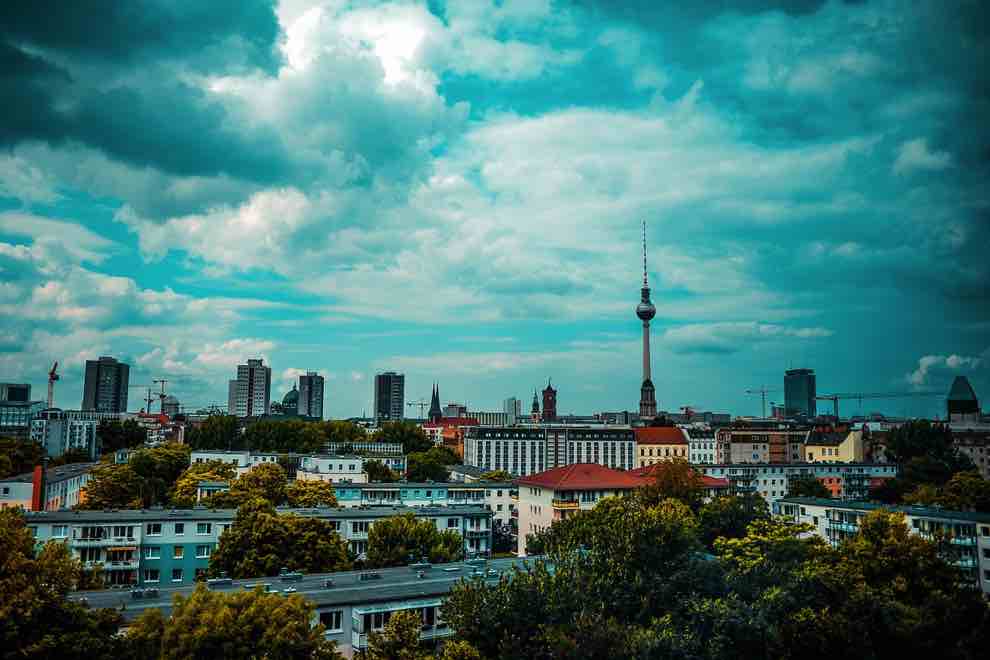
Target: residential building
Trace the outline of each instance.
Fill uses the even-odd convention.
[[[910,532],[931,538],[938,534],[948,536],[946,559],[957,567],[990,598],[990,513],[978,513],[955,511],[937,508],[906,506],[885,506],[868,502],[839,502],[827,499],[787,497],[780,500],[773,507],[774,513],[791,521],[811,525],[814,533],[835,546],[857,534],[863,518],[871,512],[880,509],[903,513]]]
[[[412,482],[402,481],[390,483],[342,483],[335,485],[335,492],[339,505],[344,507],[390,505],[415,507],[448,506],[467,504],[481,505],[492,512],[493,520],[501,525],[509,525],[516,516],[516,499],[518,491],[516,485],[511,482],[480,481],[470,482]]]
[[[114,413],[122,413],[127,411],[127,407],[129,380],[129,365],[108,356],[101,356],[96,360],[87,360],[85,366],[85,374],[83,398],[81,407],[83,411],[94,411]]]
[[[313,624],[324,624],[326,638],[335,642],[337,651],[347,658],[358,656],[368,648],[368,637],[373,632],[379,632],[397,612],[413,612],[421,618],[420,640],[425,643],[440,643],[456,632],[443,620],[441,606],[453,587],[464,579],[482,580],[495,585],[503,577],[511,579],[516,568],[524,569],[529,560],[511,558],[490,560],[477,559],[441,565],[419,565],[415,571],[405,567],[306,575],[298,579],[260,577],[233,581],[229,584],[212,584],[210,588],[233,592],[268,584],[272,590],[281,591],[290,586],[301,596],[314,604]],[[184,583],[177,587],[164,586],[154,595],[145,593],[142,598],[127,598],[127,605],[120,612],[126,626],[150,609],[159,610],[166,618],[170,615],[173,595],[190,596],[195,586]],[[84,600],[92,608],[118,608],[126,594],[113,590],[71,592],[69,599]]]
[[[39,545],[53,539],[68,542],[70,551],[89,568],[102,565],[106,582],[111,585],[174,586],[190,585],[208,569],[210,555],[217,545],[221,534],[233,524],[237,510],[196,508],[185,510],[143,510],[28,512],[26,521]],[[368,531],[378,520],[411,512],[419,518],[431,521],[441,530],[452,529],[462,535],[466,553],[487,554],[491,547],[491,512],[478,504],[442,507],[378,507],[279,509],[280,512],[318,518],[329,522],[358,556],[366,552]]]
[[[369,441],[359,442],[343,442],[334,441],[326,443],[326,454],[351,454],[362,456],[366,461],[376,460],[382,463],[387,467],[399,474],[404,474],[406,467],[406,460],[401,443],[390,443]]]
[[[479,425],[488,426],[504,426],[509,425],[509,417],[505,412],[499,411],[469,411],[465,413],[467,417],[472,418],[478,421]]]
[[[637,445],[637,467],[647,466],[663,460],[682,459],[686,462],[689,458],[687,434],[681,429],[673,426],[666,427],[646,427],[633,429]]]
[[[31,421],[45,408],[45,401],[22,401],[0,400],[0,436],[4,437],[27,438],[30,434]]]
[[[302,457],[296,474],[296,479],[301,480],[327,481],[333,483],[345,482],[364,483],[368,482],[368,475],[364,471],[364,458],[359,456],[310,455]]]
[[[702,486],[703,501],[707,502],[717,497],[732,494],[732,483],[726,478],[708,476],[699,472],[701,478]],[[642,479],[641,485],[648,485],[651,480],[655,481],[658,470],[663,468],[662,462],[660,463],[655,463],[629,470],[628,474],[638,477]]]
[[[953,443],[956,449],[970,458],[984,479],[990,479],[990,427],[982,430],[953,431]]]
[[[525,557],[527,537],[549,528],[553,523],[566,518],[581,510],[589,510],[605,497],[624,495],[642,486],[645,480],[627,472],[608,468],[597,464],[577,463],[526,476],[517,480],[519,495],[519,526],[517,555]]]
[[[522,420],[522,401],[514,397],[509,397],[503,401],[503,408],[506,418],[504,424],[510,426],[515,424]]]
[[[304,375],[299,375],[298,398],[298,415],[318,419],[323,419],[324,411],[324,377],[313,371],[309,371]]]
[[[451,482],[464,483],[473,483],[481,480],[482,475],[489,471],[478,467],[462,464],[448,466],[449,472],[449,479]]]
[[[843,499],[864,499],[871,488],[880,485],[884,480],[896,477],[898,473],[898,466],[891,464],[861,463],[799,463],[787,464],[740,464],[696,465],[696,469],[704,475],[728,479],[733,493],[757,493],[770,503],[787,496],[790,479],[816,479],[829,489],[833,497]]]
[[[814,418],[817,414],[816,389],[816,377],[813,369],[791,369],[786,371],[784,380],[785,400],[785,416],[792,417]]]
[[[401,420],[405,417],[404,382],[404,375],[393,372],[384,372],[375,376],[374,395],[374,417],[379,423],[383,421],[396,421]]]
[[[263,359],[249,359],[246,364],[237,365],[237,378],[230,381],[228,391],[228,413],[240,418],[251,417],[258,417],[270,414],[271,396],[271,368],[264,365]]]
[[[593,463],[618,469],[629,469],[635,466],[636,439],[631,428],[607,426],[518,425],[509,427],[469,427],[464,430],[464,463],[485,470],[504,470],[515,476],[524,476],[575,463]]]
[[[691,464],[711,464],[715,462],[716,452],[716,442],[715,431],[711,428],[705,425],[694,425],[683,428],[688,437],[688,459]]]
[[[805,442],[804,451],[806,462],[830,462],[861,463],[865,461],[865,450],[864,435],[862,430],[851,430],[843,432],[814,430],[810,432]]]
[[[42,480],[42,466],[36,466],[35,471],[0,479],[0,508],[14,507],[38,511],[43,510],[50,511],[70,508],[86,500],[84,486],[89,480],[91,471],[100,463],[75,463],[48,469]]]
[[[100,446],[97,431],[100,421],[112,421],[121,419],[122,415],[117,413],[98,411],[75,411],[54,408],[42,410],[31,422],[29,438],[33,441],[45,447],[48,457],[58,457],[71,450],[86,451],[93,461],[100,456]]]
[[[401,444],[398,453],[386,453],[356,452],[349,454],[305,454],[266,452],[254,452],[247,450],[196,450],[191,453],[190,460],[192,464],[217,461],[233,465],[238,477],[259,464],[272,463],[280,464],[287,472],[290,478],[313,479],[336,482],[348,480],[363,482],[367,480],[367,476],[364,472],[364,463],[371,460],[377,460],[399,474],[404,473],[406,465],[405,457],[401,452]],[[372,445],[389,447],[388,443],[366,443]]]
[[[811,429],[807,426],[775,421],[741,421],[732,425],[718,429],[715,435],[715,463],[783,463],[802,462],[804,458],[804,444]]]
[[[434,445],[447,447],[460,457],[463,457],[464,447],[464,434],[466,428],[479,426],[479,421],[475,417],[459,416],[443,416],[436,420],[421,424],[421,427]]]

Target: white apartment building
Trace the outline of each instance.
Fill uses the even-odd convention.
[[[837,545],[858,533],[861,520],[871,511],[883,509],[904,513],[907,526],[913,532],[928,537],[939,531],[949,536],[948,561],[958,567],[980,587],[986,596],[990,597],[990,514],[955,511],[925,507],[899,506],[887,506],[866,502],[843,502],[827,499],[805,498],[783,498],[773,506],[774,513],[798,523],[807,523],[814,528],[813,532],[833,545]]]
[[[789,479],[816,479],[824,485],[835,498],[852,499],[864,499],[870,488],[879,484],[882,480],[897,477],[898,466],[890,464],[862,463],[829,463],[759,464],[738,464],[695,465],[696,469],[705,476],[728,479],[732,491],[738,493],[759,493],[769,504],[787,496]]]
[[[688,450],[688,459],[691,464],[711,464],[715,462],[716,454],[716,442],[715,431],[706,425],[691,425],[683,428],[687,436]]]
[[[355,483],[367,483],[368,475],[364,471],[364,458],[359,456],[312,455],[302,457],[296,473],[296,480],[313,480],[326,481],[334,483],[348,482]]]
[[[631,428],[595,426],[539,425],[518,425],[505,427],[466,427],[464,441],[464,464],[486,470],[504,470],[513,475],[523,476],[540,473],[555,467],[577,463],[591,463],[617,469],[632,469],[635,465],[636,439]]]
[[[264,365],[262,359],[249,359],[247,364],[238,365],[236,379],[229,381],[228,396],[228,413],[237,417],[259,417],[270,413],[271,389],[271,368]]]
[[[549,528],[554,522],[565,519],[578,511],[591,509],[604,497],[623,495],[644,485],[644,479],[626,472],[608,468],[595,464],[579,463],[556,468],[541,473],[523,477],[518,480],[518,542],[517,555],[526,556],[526,540],[528,536]]]
[[[35,471],[0,479],[0,508],[15,507],[27,510],[42,510],[53,511],[70,508],[80,503],[84,498],[84,487],[89,480],[92,469],[99,466],[99,463],[75,463],[48,469],[43,484],[41,478],[41,466],[36,466]]]
[[[92,410],[83,411],[64,410],[54,408],[41,411],[35,419],[31,420],[30,429],[30,438],[33,442],[43,445],[49,457],[58,457],[71,450],[79,450],[86,451],[92,460],[98,458],[100,454],[99,440],[97,432],[100,421],[110,421],[122,419],[122,414]]]

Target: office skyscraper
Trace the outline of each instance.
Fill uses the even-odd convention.
[[[269,414],[271,397],[271,368],[263,365],[263,359],[249,359],[247,364],[237,365],[237,378],[229,382],[228,393],[228,414],[238,417],[256,417]]]
[[[785,391],[785,415],[789,417],[799,416],[804,417],[813,417],[817,416],[816,391],[816,379],[814,369],[793,369],[785,371],[784,387]]]
[[[404,418],[404,375],[393,372],[385,372],[376,375],[374,390],[374,416],[377,421],[396,421]]]
[[[322,419],[323,415],[324,383],[324,378],[315,372],[307,372],[307,375],[299,375],[299,385],[298,414],[302,416],[312,417]]]
[[[81,408],[85,411],[92,411],[116,413],[127,412],[127,406],[129,379],[129,364],[118,362],[114,357],[102,356],[97,360],[87,360],[85,366],[84,392]]]
[[[521,401],[515,397],[512,397],[505,399],[503,408],[506,418],[506,425],[516,425],[522,416],[521,411]]]

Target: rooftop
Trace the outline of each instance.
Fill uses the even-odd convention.
[[[425,570],[426,578],[419,578],[416,570],[409,567],[402,567],[305,575],[301,580],[283,583],[279,577],[261,577],[235,580],[229,585],[210,589],[227,592],[239,592],[254,584],[269,584],[280,591],[290,586],[296,589],[297,594],[315,603],[317,608],[350,605],[361,605],[445,596],[458,581],[471,578],[476,566],[465,562],[435,564]],[[132,599],[128,590],[106,590],[73,592],[68,598],[76,601],[85,598],[91,608],[120,608],[125,605],[121,612],[125,620],[132,621],[148,609],[160,609],[167,617],[172,605],[172,599],[175,594],[190,595],[196,586],[168,587],[162,586],[156,598]],[[487,582],[494,583],[503,575],[511,575],[513,567],[522,567],[538,558],[507,558],[490,560],[485,565]],[[360,576],[366,573],[376,573],[382,577],[373,581],[361,580]],[[495,574],[487,575],[488,568],[494,570]],[[332,587],[326,587],[327,580],[332,580]]]
[[[640,478],[647,478],[655,476],[657,469],[662,467],[663,463],[657,463],[655,464],[633,469],[627,473]],[[707,475],[701,474],[703,484],[705,488],[714,488],[727,487],[730,485],[727,479],[715,477],[711,477]]]
[[[807,436],[806,445],[817,446],[839,446],[848,438],[848,433],[813,431]]]
[[[537,474],[524,477],[517,480],[518,485],[534,486],[557,490],[633,489],[643,485],[640,478],[632,476],[628,472],[616,470],[595,464],[585,463],[578,463],[548,470]]]
[[[901,512],[912,516],[959,520],[984,523],[990,523],[990,513],[967,512],[933,507],[909,506],[895,506],[863,501],[843,501],[821,498],[785,497],[777,501],[779,503],[818,506],[840,509],[847,509],[865,511],[871,511],[880,509]]]
[[[952,383],[948,396],[948,401],[976,401],[977,398],[971,384],[965,376],[957,376]]]
[[[47,471],[46,480],[49,485],[59,483],[89,472],[101,464],[97,462],[89,462],[85,463],[75,463],[51,468]],[[1,479],[0,482],[5,483],[32,483],[34,476],[33,471]]]
[[[686,436],[680,428],[671,426],[672,427],[647,427],[635,429],[634,432],[637,444],[687,444]]]

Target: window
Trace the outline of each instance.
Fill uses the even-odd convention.
[[[148,523],[146,527],[146,534],[149,536],[160,536],[162,532],[162,528],[161,523]]]
[[[64,538],[68,536],[68,529],[67,525],[54,525],[52,529],[52,536],[55,538]]]
[[[183,579],[183,570],[179,568],[173,569],[172,570],[171,576],[172,582],[181,582]]]
[[[2,490],[2,494],[5,495],[9,495],[10,491],[10,488],[8,487],[3,487]]]
[[[175,546],[174,549],[173,559],[182,559],[184,556],[184,546]]]
[[[369,521],[353,521],[352,524],[352,529],[353,533],[367,533],[369,529]]]
[[[981,535],[984,536],[990,536],[990,526],[981,526]]]
[[[325,626],[327,632],[338,632],[342,631],[342,610],[332,610],[334,611],[319,612],[319,620],[321,624]]]
[[[197,534],[200,535],[210,534],[212,531],[212,523],[197,523]]]
[[[207,545],[200,545],[196,547],[196,558],[209,558],[211,553],[211,546]]]
[[[184,523],[175,523],[174,527],[174,531],[175,535],[184,535]]]
[[[144,548],[145,552],[145,559],[160,559],[160,547],[152,546],[148,546]]]
[[[159,582],[159,577],[160,573],[158,569],[144,569],[144,582]]]

